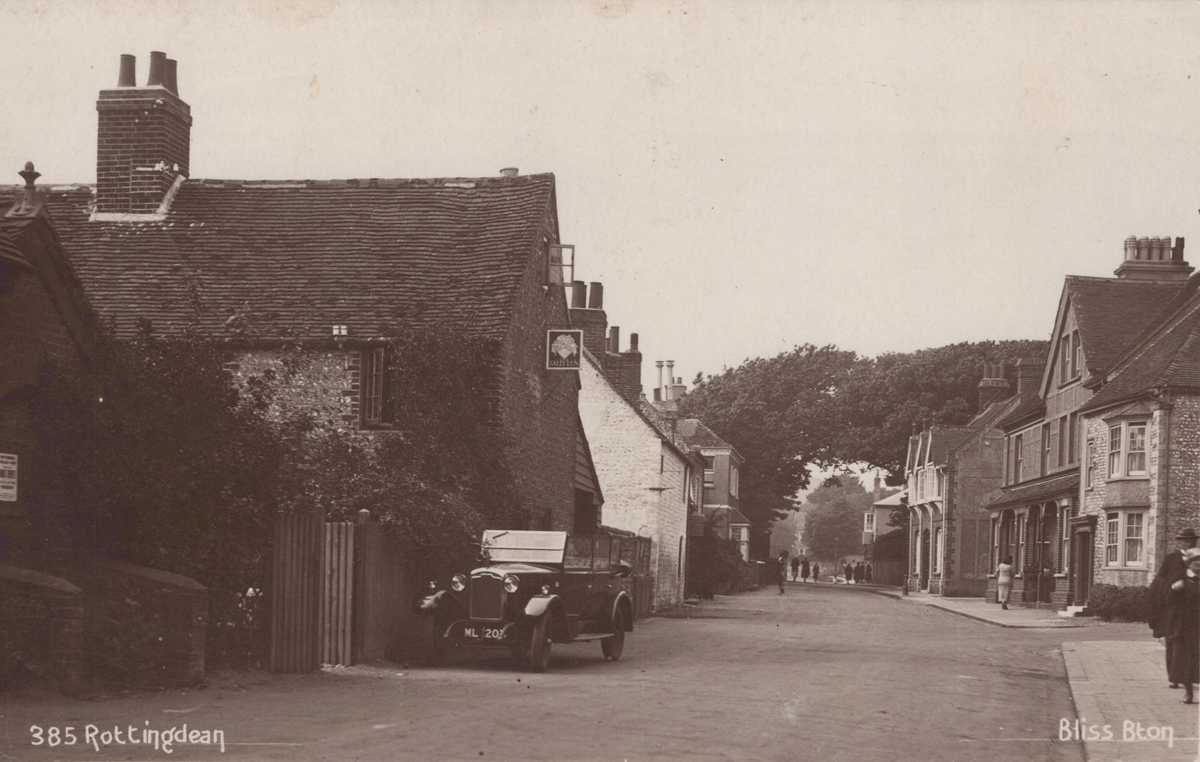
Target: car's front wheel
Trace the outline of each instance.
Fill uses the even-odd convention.
[[[530,659],[532,667],[535,672],[545,672],[548,667],[551,647],[551,643],[549,627],[550,623],[550,614],[545,614],[535,622],[532,632],[530,651]]]
[[[618,609],[613,616],[613,625],[614,633],[612,637],[606,638],[601,641],[602,652],[608,661],[618,661],[622,654],[625,637],[625,617],[624,612]]]

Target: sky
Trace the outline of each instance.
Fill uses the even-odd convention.
[[[555,174],[562,242],[576,245],[576,278],[603,283],[609,324],[640,335],[647,392],[656,382],[654,360],[672,360],[684,382],[803,344],[832,344],[870,356],[968,341],[1048,338],[1065,274],[1111,277],[1128,236],[1184,236],[1193,242],[1185,257],[1200,262],[1200,90],[1197,3],[845,2],[590,0],[383,2],[368,0],[192,0],[70,2],[0,0],[0,183],[16,183],[24,161],[33,160],[47,185],[95,182],[96,93],[116,85],[120,53],[134,53],[143,85],[152,49],[178,60],[179,91],[192,110],[191,172],[195,178],[282,179],[497,176],[502,167]]]

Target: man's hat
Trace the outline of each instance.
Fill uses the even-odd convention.
[[[1200,539],[1200,536],[1193,528],[1189,527],[1182,530],[1176,535],[1175,539],[1182,540],[1195,540]]]

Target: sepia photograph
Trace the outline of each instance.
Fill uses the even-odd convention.
[[[186,759],[413,761],[1200,762],[1200,271],[1200,146],[1200,3],[988,0],[0,0],[0,762]]]

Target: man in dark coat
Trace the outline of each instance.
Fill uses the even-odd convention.
[[[849,585],[852,581],[853,575],[853,567],[848,561],[843,568],[845,582]]]
[[[869,584],[873,582],[873,570],[872,565],[868,562],[865,566],[864,574],[865,582]]]
[[[853,570],[853,577],[856,584],[861,584],[863,580],[864,569],[861,561],[855,563]]]
[[[1167,610],[1166,601],[1171,586],[1186,575],[1187,568],[1184,559],[1185,552],[1197,544],[1198,535],[1193,528],[1187,527],[1175,535],[1179,545],[1177,549],[1166,554],[1156,576],[1150,585],[1149,598],[1150,609],[1147,620],[1155,638],[1166,637],[1170,617]],[[1172,661],[1173,643],[1171,638],[1166,639],[1166,661],[1169,672]],[[1169,680],[1170,688],[1178,688],[1179,684],[1173,680]]]
[[[1168,662],[1168,677],[1173,685],[1182,685],[1186,692],[1182,703],[1193,704],[1193,685],[1200,681],[1200,549],[1191,548],[1185,551],[1184,558],[1187,568],[1185,575],[1167,587],[1165,597],[1166,640],[1171,650],[1171,656]]]
[[[791,560],[791,569],[792,577],[793,581],[796,581],[800,567],[800,556],[794,556]]]
[[[800,580],[806,583],[810,574],[810,566],[807,558],[805,555],[800,564]]]

